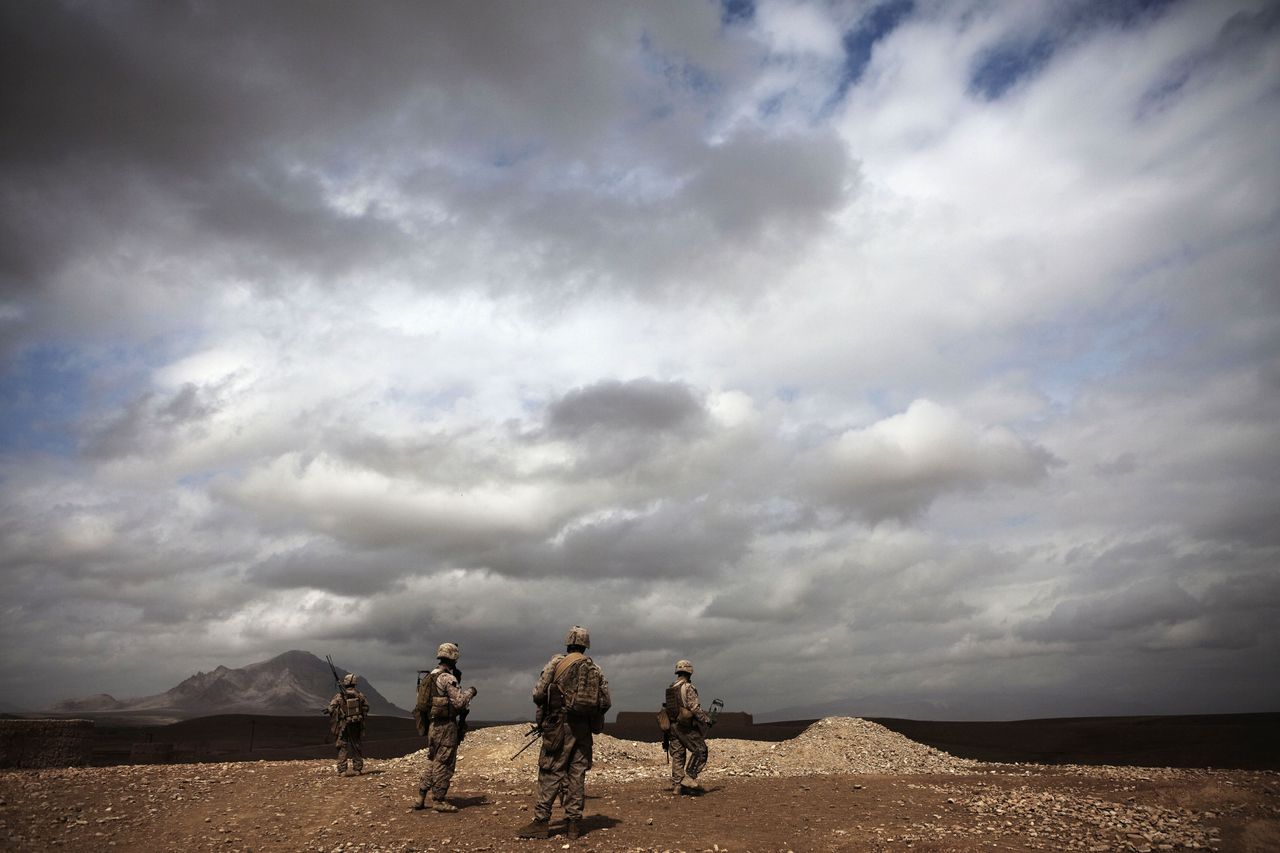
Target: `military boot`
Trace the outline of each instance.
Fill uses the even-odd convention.
[[[527,839],[547,839],[549,836],[549,823],[548,819],[535,819],[527,825],[518,830],[517,837]]]
[[[426,809],[426,803],[427,791],[420,789],[418,793],[419,795],[417,801],[413,804],[412,809],[416,811]]]
[[[359,771],[352,769],[348,769],[341,774],[346,778],[355,777],[359,775]]]
[[[680,785],[691,790],[701,790],[703,786],[701,784],[696,778],[687,775],[681,780]]]
[[[450,813],[457,812],[458,808],[452,804],[442,799],[437,801],[433,799],[431,807],[433,811],[444,813]]]
[[[568,819],[566,826],[566,835],[569,840],[574,840],[579,838],[580,832],[579,820],[575,819]]]

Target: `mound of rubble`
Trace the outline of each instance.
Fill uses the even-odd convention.
[[[831,717],[816,722],[791,741],[769,742],[714,738],[708,742],[710,756],[705,776],[771,777],[808,775],[818,773],[971,773],[975,764],[913,741],[878,724],[857,718]],[[459,751],[458,772],[504,782],[524,782],[536,775],[537,743],[512,760],[512,756],[527,742],[527,727],[517,725],[484,728],[470,733]],[[668,771],[667,758],[660,745],[596,735],[593,772],[598,778],[622,781],[639,778],[662,778]],[[424,750],[385,763],[392,771],[424,768],[427,757]]]

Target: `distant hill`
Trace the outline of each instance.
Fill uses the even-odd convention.
[[[313,715],[326,706],[336,690],[332,674],[326,661],[307,651],[293,650],[271,659],[236,669],[220,666],[208,673],[198,672],[164,693],[121,701],[106,693],[60,702],[48,710],[57,714],[127,713],[168,714],[185,717],[221,714]],[[391,703],[361,676],[357,684],[369,702],[371,715],[408,716],[408,712]]]

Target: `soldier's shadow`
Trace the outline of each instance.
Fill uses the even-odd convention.
[[[722,786],[713,786],[696,789],[683,788],[681,792],[681,797],[701,797],[714,792],[722,790]]]
[[[489,801],[485,795],[477,795],[479,796],[459,797],[450,797],[448,800],[460,809],[464,809],[489,804]]]
[[[582,835],[586,835],[592,832],[604,829],[611,829],[621,824],[622,820],[606,815],[594,814],[584,816],[579,823],[579,828]],[[557,834],[562,833],[566,830],[563,824],[557,830]]]

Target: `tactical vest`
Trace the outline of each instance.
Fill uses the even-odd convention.
[[[666,690],[663,708],[671,722],[688,723],[692,721],[693,715],[690,709],[686,707],[683,688],[684,682],[678,681],[669,686]]]
[[[428,694],[430,702],[429,718],[434,721],[443,721],[451,719],[456,715],[448,696],[439,686],[438,681],[440,676],[444,674],[447,670],[440,669],[431,673],[428,677]]]

